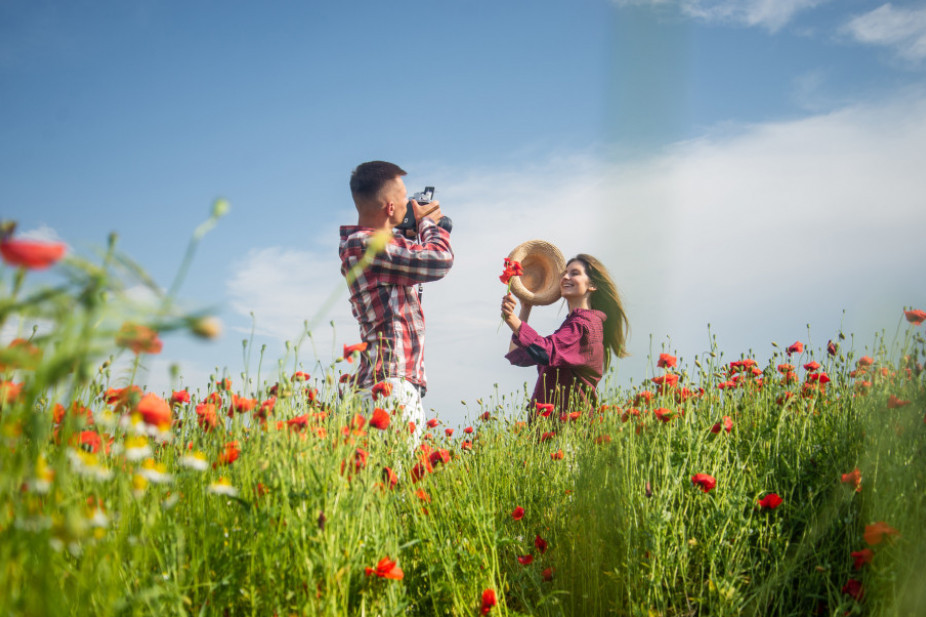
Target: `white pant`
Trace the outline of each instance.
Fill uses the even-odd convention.
[[[388,378],[383,380],[393,386],[389,397],[379,396],[374,402],[372,394],[368,389],[361,394],[362,403],[371,410],[376,406],[387,410],[398,409],[397,417],[405,423],[404,429],[408,431],[408,423],[413,422],[415,426],[412,436],[415,445],[419,444],[423,434],[426,421],[425,414],[419,391],[412,383],[402,378]]]

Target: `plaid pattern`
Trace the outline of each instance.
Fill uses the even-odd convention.
[[[417,288],[417,284],[438,280],[447,274],[454,262],[449,233],[425,217],[419,224],[419,235],[422,245],[397,234],[349,286],[352,313],[359,323],[361,339],[370,345],[362,356],[356,378],[356,385],[363,389],[387,378],[403,378],[425,390],[426,381],[423,357],[425,323]],[[342,263],[341,272],[344,277],[363,257],[375,233],[370,227],[341,226],[339,252]]]

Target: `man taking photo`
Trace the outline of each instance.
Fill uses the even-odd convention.
[[[371,161],[360,165],[351,173],[350,189],[358,214],[358,224],[340,227],[340,245],[341,271],[349,285],[351,309],[359,324],[361,339],[368,346],[361,356],[354,383],[368,398],[374,398],[373,386],[382,382],[388,387],[378,386],[378,394],[389,392],[397,409],[403,409],[406,421],[414,423],[416,444],[426,421],[421,399],[427,387],[423,354],[424,348],[425,323],[420,298],[420,284],[440,279],[448,273],[453,263],[449,231],[438,225],[443,217],[437,200],[422,206],[409,198],[402,177],[407,173],[395,164],[382,161]],[[410,239],[393,231],[404,219],[408,208],[412,209],[417,226],[417,238]]]

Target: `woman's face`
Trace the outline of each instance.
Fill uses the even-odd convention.
[[[568,263],[560,281],[560,287],[561,295],[565,298],[581,298],[586,296],[590,291],[594,291],[595,287],[587,275],[585,267],[581,261],[573,260]]]

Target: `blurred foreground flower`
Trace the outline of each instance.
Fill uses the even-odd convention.
[[[116,336],[116,344],[120,347],[131,349],[137,355],[141,353],[157,354],[161,352],[163,345],[156,331],[146,326],[130,322],[126,322],[122,326]]]
[[[879,521],[870,525],[866,525],[864,534],[863,536],[866,543],[871,546],[880,544],[886,536],[900,536],[899,532],[883,521]]]
[[[238,496],[238,489],[231,485],[230,481],[226,478],[220,477],[217,481],[209,485],[208,489],[208,493],[233,497]]]
[[[35,270],[47,268],[62,258],[66,249],[66,245],[62,243],[45,242],[26,240],[3,239],[0,243],[0,252],[4,261],[11,265]]]

